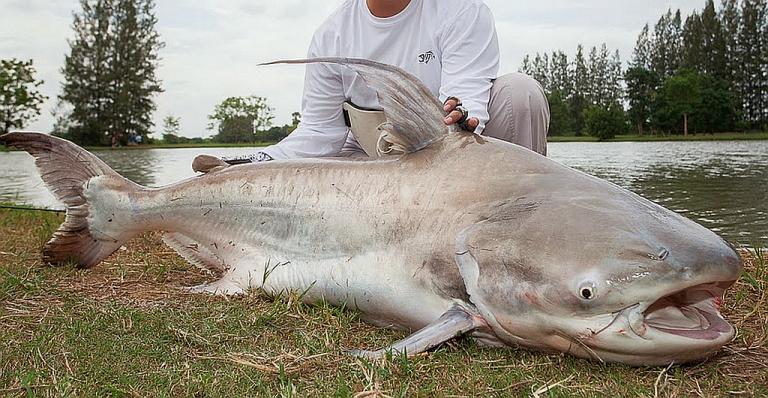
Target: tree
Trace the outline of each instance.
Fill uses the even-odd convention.
[[[764,21],[763,28],[761,37],[762,39],[762,47],[763,51],[762,55],[764,61],[762,70],[763,78],[763,86],[764,90],[763,93],[764,115],[762,127],[763,131],[768,131],[768,22]]]
[[[32,60],[22,61],[15,59],[8,59],[0,61],[0,128],[2,133],[8,133],[11,128],[23,128],[27,123],[39,116],[41,105],[47,98],[36,89],[44,82],[35,78],[35,71]]]
[[[268,106],[265,98],[256,96],[246,97],[229,97],[216,106],[212,114],[207,117],[210,121],[209,130],[217,129],[218,133],[214,138],[214,142],[223,142],[230,143],[255,141],[257,132],[270,129],[273,118],[272,109]]]
[[[621,102],[624,96],[624,90],[622,86],[623,74],[622,62],[619,51],[616,50],[608,61],[605,86],[603,93],[603,104],[608,105]],[[605,44],[603,46],[605,49]]]
[[[624,91],[622,86],[623,70],[621,59],[618,50],[611,53],[604,42],[600,47],[591,47],[588,58],[584,58],[584,45],[578,44],[573,62],[569,62],[568,57],[564,52],[558,50],[551,53],[551,57],[547,54],[536,54],[532,61],[531,55],[526,55],[519,70],[532,75],[537,80],[541,82],[550,104],[551,118],[550,133],[554,135],[567,134],[581,134],[584,124],[584,109],[597,103],[606,108],[611,107],[623,100]]]
[[[620,104],[616,103],[606,107],[598,105],[592,105],[584,110],[585,131],[589,134],[597,138],[601,141],[613,138],[618,134],[625,133],[627,124],[624,111]]]
[[[743,0],[741,13],[742,17],[738,35],[738,40],[740,51],[740,58],[741,72],[739,77],[743,104],[744,117],[750,128],[759,128],[768,122],[768,116],[765,111],[768,106],[768,78],[764,74],[767,61],[764,48],[768,43],[763,43],[762,39],[766,23],[766,0]]]
[[[641,67],[649,70],[652,66],[652,59],[653,43],[649,34],[649,27],[646,23],[638,37],[633,53],[633,57],[630,65],[634,67]]]
[[[273,142],[282,140],[295,130],[298,126],[302,117],[299,112],[293,112],[291,124],[287,124],[282,126],[275,126],[266,131],[261,131],[257,132],[255,137],[257,142]]]
[[[567,55],[561,51],[557,51],[552,53],[550,69],[550,79],[549,77],[550,92],[559,92],[563,100],[566,100],[572,93],[573,89],[573,85],[571,73],[569,69],[569,63]]]
[[[586,96],[588,103],[593,104],[602,104],[605,99],[603,95],[603,89],[606,85],[607,77],[607,53],[603,51],[598,53],[597,47],[592,47],[588,59],[588,90]]]
[[[573,134],[574,130],[574,121],[569,109],[566,96],[560,90],[556,90],[547,95],[548,99],[550,112],[550,118],[549,135],[564,135]]]
[[[725,48],[725,53],[724,60],[725,64],[724,79],[729,82],[737,100],[737,109],[740,110],[742,103],[742,90],[740,82],[741,70],[741,49],[738,40],[739,28],[741,21],[741,15],[739,7],[739,0],[723,0],[719,16],[719,20],[723,30],[723,37]]]
[[[519,72],[523,73],[530,76],[533,76],[533,69],[530,58],[530,55],[526,55],[523,60],[522,63],[521,67],[519,68]]]
[[[699,77],[699,83],[701,95],[701,102],[699,108],[694,111],[691,126],[694,131],[707,132],[715,132],[734,131],[736,127],[737,115],[736,98],[729,88],[729,84],[724,80],[720,79],[704,74]]]
[[[641,66],[634,66],[629,68],[625,74],[625,80],[627,87],[627,100],[629,104],[628,116],[637,128],[638,134],[642,136],[646,125],[648,124],[653,111],[652,107],[656,93],[656,89],[659,83],[659,76],[654,72]]]
[[[114,0],[113,57],[110,67],[113,100],[109,111],[112,121],[112,130],[118,134],[138,134],[145,137],[151,132],[152,124],[151,116],[156,108],[153,99],[154,94],[163,92],[155,72],[159,59],[158,52],[164,45],[155,29],[157,19],[154,13],[154,0]]]
[[[589,81],[589,71],[583,53],[583,46],[579,43],[575,58],[573,62],[573,94],[569,100],[569,107],[574,118],[574,129],[577,135],[581,134],[584,126],[583,113],[584,109],[589,105],[588,98],[590,84]]]
[[[705,64],[703,59],[709,55],[705,55],[703,47],[703,27],[701,19],[698,13],[695,10],[686,20],[683,29],[682,39],[683,43],[682,60],[681,65],[682,67],[702,72]]]
[[[681,14],[679,10],[673,15],[670,8],[659,20],[654,28],[654,32],[653,47],[651,53],[651,69],[659,75],[665,78],[673,75],[678,68],[681,56],[682,40]]]
[[[682,71],[666,80],[659,91],[659,96],[660,101],[657,107],[660,113],[668,126],[676,120],[682,119],[683,126],[683,134],[687,136],[689,131],[689,115],[701,108],[702,96],[700,80],[700,75],[693,71],[687,70]]]
[[[719,79],[727,79],[726,64],[726,42],[723,27],[717,14],[713,0],[707,0],[705,7],[700,16],[702,32],[702,39],[701,50],[704,55],[701,60],[703,65],[701,69],[704,73]]]
[[[541,84],[546,92],[549,88],[549,76],[550,74],[548,54],[541,55],[537,53],[534,59],[532,66],[532,77]]]
[[[125,141],[129,135],[140,135],[146,138],[152,127],[151,114],[155,109],[153,96],[162,91],[156,72],[159,61],[158,51],[164,46],[155,29],[157,19],[154,14],[154,0],[80,0],[81,11],[74,14],[73,27],[75,38],[69,41],[70,50],[62,70],[64,77],[60,99],[72,106],[71,125],[63,135],[80,144],[95,145],[108,143],[110,139]]]
[[[179,143],[180,125],[180,118],[172,115],[167,115],[163,120],[163,142],[169,144],[174,144]]]

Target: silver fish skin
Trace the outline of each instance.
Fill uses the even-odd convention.
[[[718,312],[723,293],[740,275],[742,261],[730,245],[708,229],[616,185],[572,169],[515,145],[438,125],[442,111],[411,86],[421,84],[396,70],[376,75],[378,64],[360,60],[325,59],[321,60],[366,68],[361,74],[379,93],[390,121],[384,144],[404,154],[376,159],[306,159],[233,166],[161,188],[143,188],[118,175],[96,157],[69,142],[42,134],[12,133],[0,137],[3,143],[25,149],[35,157],[45,183],[68,206],[67,219],[44,249],[44,259],[52,264],[73,259],[86,268],[95,265],[138,233],[154,230],[166,231],[164,241],[186,259],[215,273],[220,279],[193,290],[233,295],[257,287],[269,293],[298,292],[309,304],[324,301],[362,311],[363,319],[378,325],[420,331],[388,349],[416,354],[462,333],[494,346],[518,346],[634,365],[663,365],[698,360],[711,356],[732,339],[735,331]],[[411,136],[401,120],[413,119],[408,126],[421,132]],[[379,358],[386,350],[357,354]]]

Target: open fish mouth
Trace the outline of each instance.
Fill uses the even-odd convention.
[[[665,296],[654,302],[643,312],[645,326],[660,332],[698,340],[715,340],[720,338],[725,334],[731,334],[733,330],[732,326],[724,320],[719,311],[724,292],[735,281],[702,284],[687,288]]]

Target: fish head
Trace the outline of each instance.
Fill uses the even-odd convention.
[[[545,196],[502,201],[492,205],[485,218],[461,232],[456,241],[456,258],[470,298],[486,320],[497,338],[505,343],[573,354],[577,356],[636,365],[661,365],[687,362],[708,357],[732,340],[735,329],[720,316],[719,308],[724,292],[740,276],[742,261],[732,246],[711,231],[688,219],[618,187],[601,185],[601,189],[588,193],[562,195],[556,189]]]

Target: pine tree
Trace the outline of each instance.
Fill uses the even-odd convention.
[[[542,85],[546,92],[549,92],[549,62],[548,55],[545,53],[543,56],[537,53],[533,60],[532,69],[532,77]]]
[[[152,96],[161,91],[155,72],[159,59],[157,53],[164,46],[155,30],[154,0],[80,0],[82,10],[74,15],[73,27],[75,38],[69,41],[70,52],[66,57],[62,72],[65,78],[60,99],[72,107],[70,128],[64,135],[77,143],[91,145],[103,144],[118,139],[125,140],[128,135],[148,135],[152,126],[150,115],[155,108]]]
[[[695,11],[687,17],[683,29],[682,40],[683,38],[683,46],[681,67],[699,72],[703,72],[704,63],[703,42],[703,28],[701,19],[698,13]]]
[[[587,61],[587,89],[585,96],[588,104],[591,105],[598,103],[600,99],[600,89],[604,83],[604,79],[603,70],[596,47],[593,46],[590,51]]]
[[[653,41],[654,45],[651,52],[651,69],[661,76],[666,77],[672,76],[678,69],[681,56],[682,44],[682,26],[681,15],[679,10],[673,15],[671,9],[659,19],[654,28],[654,36]]]
[[[702,65],[701,70],[708,75],[720,79],[727,79],[726,66],[726,45],[724,33],[722,25],[718,17],[713,0],[707,0],[705,7],[700,16],[702,33],[701,51],[703,55],[701,59]]]
[[[724,55],[725,70],[724,68],[723,78],[728,81],[736,99],[736,105],[740,113],[743,100],[741,81],[741,55],[742,50],[738,42],[738,38],[741,16],[739,5],[739,0],[723,0],[722,3],[719,18],[723,31],[723,38],[725,50]]]
[[[682,55],[683,46],[682,45],[682,19],[680,10],[678,9],[675,13],[671,21],[671,28],[672,36],[670,39],[670,50],[668,64],[670,68],[669,73],[672,74],[676,73],[679,68]]]
[[[637,39],[630,65],[634,67],[640,67],[646,69],[650,69],[652,64],[652,53],[654,44],[653,43],[649,33],[649,25],[646,23]]]
[[[619,50],[615,50],[612,57],[609,62],[607,89],[606,93],[608,101],[606,102],[609,104],[614,104],[621,103],[624,96],[624,90],[622,86],[623,74],[622,62]]]
[[[147,136],[152,128],[151,114],[156,108],[153,99],[154,94],[162,91],[155,72],[159,59],[158,52],[163,46],[155,27],[157,19],[153,12],[154,0],[116,0],[114,18],[115,19],[113,53],[113,62],[110,69],[112,86],[111,94],[113,98],[112,107],[109,113],[113,121],[113,129],[118,134]]]
[[[579,43],[573,64],[573,93],[569,100],[570,111],[573,116],[573,123],[574,131],[578,134],[582,133],[584,125],[583,111],[588,105],[587,96],[589,92],[590,85],[589,80],[589,73],[586,61],[584,57],[583,46]]]
[[[739,77],[743,104],[744,118],[750,128],[761,128],[766,121],[765,115],[766,101],[766,91],[768,87],[764,77],[765,64],[768,60],[764,59],[765,50],[763,49],[762,36],[766,21],[766,0],[744,0],[741,8],[742,21],[740,25],[738,37],[740,52],[741,73]]]
[[[105,97],[108,87],[108,39],[110,24],[109,16],[111,12],[109,0],[91,1],[82,0],[81,4],[82,12],[74,14],[73,28],[75,36],[74,40],[69,40],[70,52],[65,58],[65,64],[62,70],[65,79],[59,99],[71,106],[69,129],[63,135],[73,141],[82,145],[97,145],[106,141],[105,135],[109,129],[106,123]]]
[[[533,69],[531,64],[530,55],[526,54],[526,55],[523,59],[522,64],[518,71],[527,75],[532,76],[533,76]]]
[[[572,80],[569,68],[569,64],[567,55],[561,51],[552,52],[550,70],[550,92],[559,91],[563,99],[569,98],[572,93]]]
[[[762,93],[763,109],[763,122],[761,127],[764,131],[768,131],[768,20],[767,22],[768,16],[763,18],[763,28],[761,38],[761,43],[763,61],[762,76],[763,89]]]

